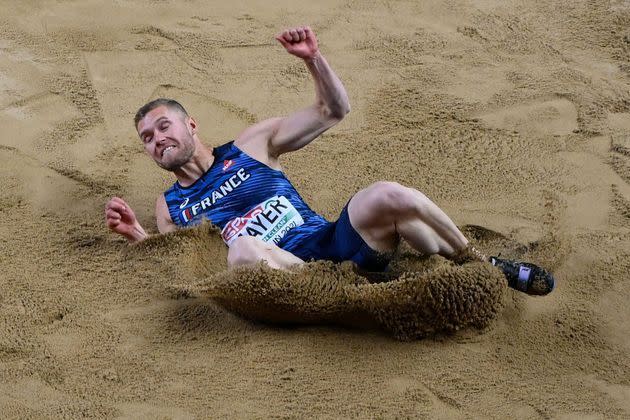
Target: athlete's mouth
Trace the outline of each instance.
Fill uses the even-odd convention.
[[[165,148],[164,148],[161,153],[161,157],[163,157],[166,152],[170,150],[175,148],[175,146],[169,146]]]

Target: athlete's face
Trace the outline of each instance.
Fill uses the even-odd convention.
[[[148,113],[138,122],[137,130],[146,151],[161,168],[171,171],[176,170],[189,161],[195,152],[195,142],[193,136],[196,129],[196,124],[193,119],[165,106],[159,106]]]

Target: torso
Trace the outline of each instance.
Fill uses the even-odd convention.
[[[284,249],[291,250],[302,240],[328,223],[324,218],[316,213],[306,204],[282,171],[274,169],[252,158],[230,142],[213,150],[214,161],[210,168],[194,183],[188,187],[183,187],[177,182],[170,188],[164,194],[170,217],[175,224],[182,227],[198,224],[202,219],[207,219],[222,230],[222,239],[229,245],[236,237],[245,235],[254,236],[266,242],[273,243]]]

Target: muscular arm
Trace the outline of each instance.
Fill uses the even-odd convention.
[[[284,117],[272,118],[261,122],[245,130],[237,137],[235,144],[258,159],[274,166],[279,155],[296,150],[306,145],[322,133],[337,123],[351,110],[346,91],[342,83],[319,51],[316,39],[310,28],[306,27],[286,31],[276,37],[288,52],[303,59],[314,80],[316,97],[314,103],[310,106]]]

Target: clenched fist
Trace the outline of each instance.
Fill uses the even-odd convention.
[[[311,59],[319,52],[317,40],[310,27],[304,26],[285,30],[276,36],[276,38],[290,54],[294,55],[303,59]]]

